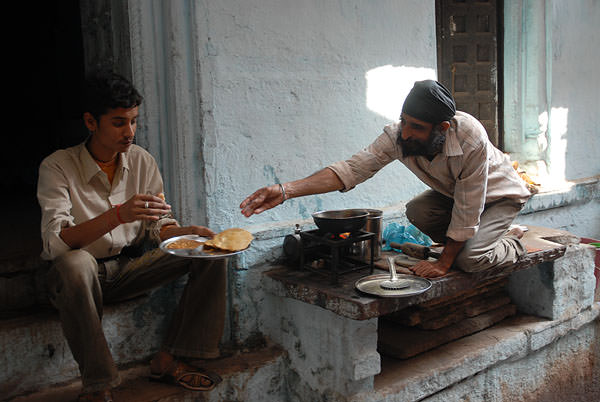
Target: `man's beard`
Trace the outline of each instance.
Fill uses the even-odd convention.
[[[425,156],[431,160],[434,156],[442,151],[446,136],[439,126],[432,128],[429,138],[425,141],[413,140],[414,139],[403,140],[401,134],[401,128],[398,134],[397,141],[402,148],[403,157],[412,156]]]

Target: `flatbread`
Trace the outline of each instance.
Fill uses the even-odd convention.
[[[204,246],[217,249],[231,251],[238,251],[246,249],[250,244],[254,238],[250,232],[240,228],[232,228],[221,232],[205,242]]]
[[[198,247],[204,243],[199,241],[188,239],[180,239],[168,244],[165,248],[172,249],[194,249]]]

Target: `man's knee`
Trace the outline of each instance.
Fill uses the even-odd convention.
[[[472,249],[468,242],[457,256],[454,262],[455,266],[465,272],[478,272],[487,269],[493,262],[493,249]]]
[[[55,259],[49,274],[51,278],[58,279],[65,286],[71,286],[75,287],[84,286],[91,286],[93,279],[97,274],[98,265],[94,257],[86,251],[78,249],[69,251],[60,256]]]
[[[418,227],[424,221],[423,216],[424,218],[423,212],[424,208],[420,207],[418,203],[413,199],[406,204],[406,211],[405,213],[408,220],[414,225]]]

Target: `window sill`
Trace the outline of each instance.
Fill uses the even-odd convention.
[[[527,203],[525,207],[519,215],[524,215],[556,208],[586,203],[594,199],[600,199],[600,176],[593,177],[560,183],[552,186],[546,186],[541,188],[539,193],[535,194]]]

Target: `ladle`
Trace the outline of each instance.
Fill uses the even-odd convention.
[[[390,273],[390,280],[385,280],[380,283],[380,287],[384,289],[391,290],[397,290],[406,288],[410,287],[410,283],[408,281],[399,279],[397,276],[395,266],[394,257],[388,257],[388,261]]]

